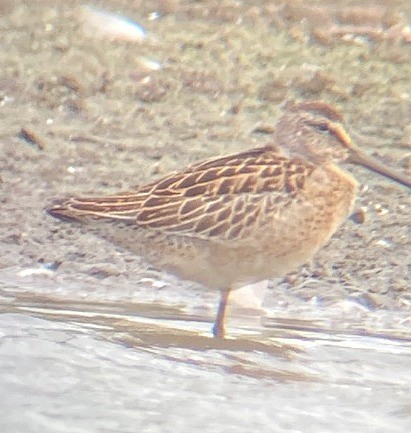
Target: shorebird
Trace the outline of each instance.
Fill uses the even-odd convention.
[[[361,165],[411,188],[411,179],[389,168],[361,151],[352,141],[344,128],[342,115],[333,107],[323,102],[304,102],[288,107],[277,123],[274,134],[274,144],[201,162],[148,184],[111,196],[86,198],[70,197],[55,201],[46,210],[55,218],[87,223],[114,242],[144,257],[155,266],[173,273],[184,279],[196,281],[204,286],[222,291],[212,334],[219,339],[225,337],[225,311],[231,290],[257,281],[281,276],[311,260],[317,251],[327,243],[338,228],[349,215],[356,197],[357,183],[353,176],[336,165],[344,161]]]

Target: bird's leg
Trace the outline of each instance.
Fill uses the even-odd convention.
[[[216,338],[225,338],[225,313],[228,300],[230,292],[230,289],[226,290],[222,290],[216,318],[213,327],[213,336]]]

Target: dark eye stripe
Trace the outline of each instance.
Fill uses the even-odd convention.
[[[324,123],[318,123],[320,124],[316,124],[315,127],[320,131],[325,132],[329,131],[328,124]]]
[[[327,132],[332,133],[332,128],[330,131],[330,126],[328,122],[320,120],[310,119],[311,120],[306,120],[304,123],[311,128],[312,128],[320,132]]]

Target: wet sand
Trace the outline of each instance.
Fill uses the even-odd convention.
[[[286,100],[322,99],[340,108],[358,145],[411,176],[411,105],[410,84],[411,44],[401,23],[410,22],[411,8],[407,1],[381,2],[350,15],[341,3],[315,2],[308,12],[296,1],[281,9],[270,2],[100,2],[96,5],[136,20],[147,29],[148,39],[140,43],[108,40],[89,33],[79,14],[79,2],[39,1],[32,5],[4,0],[0,4],[2,46],[0,76],[0,365],[1,377],[0,428],[6,432],[174,431],[293,432],[403,432],[411,430],[411,301],[410,286],[411,244],[410,221],[411,196],[408,190],[357,167],[347,167],[361,184],[354,215],[310,264],[282,280],[271,281],[263,304],[267,314],[259,325],[235,314],[229,324],[229,340],[216,342],[209,335],[219,295],[153,269],[141,259],[76,226],[59,223],[46,215],[43,208],[53,199],[70,193],[108,194],[140,184],[204,158],[270,143],[272,130]],[[149,70],[152,61],[162,65],[160,70]]]

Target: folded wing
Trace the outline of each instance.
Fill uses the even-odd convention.
[[[54,216],[63,219],[83,220],[87,219],[116,221],[144,228],[196,237],[234,239],[241,236],[259,222],[261,216],[287,205],[287,201],[304,189],[304,182],[314,167],[302,161],[292,161],[280,155],[275,148],[268,146],[237,154],[214,159],[194,165],[181,172],[175,173],[152,183],[121,194],[106,197],[86,198],[73,197],[53,203],[48,212]]]

